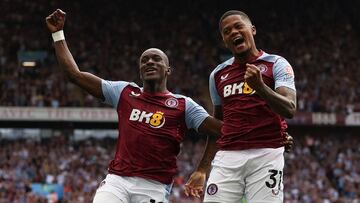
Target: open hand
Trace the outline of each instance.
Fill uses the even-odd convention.
[[[203,189],[205,184],[206,178],[206,173],[195,171],[190,177],[186,184],[185,185],[185,193],[187,196],[191,195],[194,197],[198,197],[199,199],[201,194],[202,196],[203,192]]]

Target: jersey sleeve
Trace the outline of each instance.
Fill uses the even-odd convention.
[[[293,69],[286,59],[282,58],[279,58],[275,63],[273,67],[273,75],[275,83],[275,89],[279,87],[284,86],[294,90],[295,91],[296,91],[294,78],[295,78]]]
[[[121,93],[125,87],[129,84],[129,82],[121,81],[114,81],[102,80],[102,91],[105,98],[104,103],[106,103],[114,107],[114,108],[118,108],[117,107]]]
[[[213,105],[221,105],[221,97],[220,97],[216,88],[215,81],[215,72],[212,72],[209,78],[209,89],[210,95]]]
[[[198,132],[198,128],[202,123],[209,115],[204,108],[195,102],[190,98],[186,97],[186,102],[185,107],[186,105],[185,114],[185,121],[188,129],[194,129]]]

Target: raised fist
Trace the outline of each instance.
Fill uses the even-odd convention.
[[[59,9],[58,9],[55,11],[47,17],[46,18],[46,24],[50,32],[53,33],[63,29],[64,26],[66,13]]]

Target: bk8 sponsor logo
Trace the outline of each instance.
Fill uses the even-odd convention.
[[[157,111],[155,113],[143,111],[137,109],[133,109],[130,115],[129,120],[132,121],[144,122],[150,125],[150,127],[155,128],[161,128],[165,123],[165,117],[163,112]]]
[[[246,82],[242,82],[238,83],[235,83],[224,86],[223,93],[224,97],[227,97],[231,95],[239,94],[243,94],[250,95],[255,93],[255,90],[250,87]]]

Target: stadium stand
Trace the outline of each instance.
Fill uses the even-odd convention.
[[[11,202],[47,202],[46,198],[35,196],[28,183],[37,182],[52,184],[60,184],[64,186],[63,202],[73,203],[78,202],[91,202],[91,198],[106,172],[107,163],[115,147],[115,139],[110,137],[102,138],[91,137],[86,139],[76,140],[60,131],[51,137],[37,136],[33,138],[1,139],[0,144],[0,162],[1,166],[0,173],[0,203]],[[338,132],[318,134],[300,130],[302,134],[293,134],[296,139],[296,144],[293,153],[286,155],[285,180],[285,203],[338,202],[350,202],[354,203],[360,201],[360,166],[358,161],[360,157],[360,151],[358,147],[360,142],[356,134],[350,132],[342,133]],[[205,144],[204,140],[193,137],[184,142],[182,151],[178,160],[178,174],[175,179],[171,199],[173,203],[198,202],[201,200],[188,198],[184,195],[182,187],[198,162]],[[339,137],[344,138],[339,142]],[[36,148],[36,151],[31,150]]]
[[[89,106],[94,107],[103,105],[67,82],[57,68],[51,44],[51,40],[43,24],[45,16],[56,7],[61,7],[68,12],[68,21],[65,30],[72,51],[82,70],[88,71],[110,80],[139,81],[137,71],[137,58],[144,49],[155,46],[167,51],[174,70],[170,85],[171,91],[191,96],[209,108],[207,84],[209,74],[216,64],[228,55],[221,44],[217,29],[217,18],[225,8],[239,8],[248,11],[258,29],[257,40],[260,48],[266,51],[279,54],[287,58],[294,67],[298,95],[299,111],[348,113],[359,110],[359,102],[357,85],[360,61],[358,56],[360,45],[358,36],[359,28],[357,14],[336,1],[327,1],[323,4],[303,1],[294,4],[284,1],[276,1],[270,5],[265,1],[255,4],[245,0],[234,5],[222,5],[218,0],[211,3],[185,1],[182,5],[168,5],[160,1],[152,4],[153,10],[147,10],[146,6],[136,6],[128,2],[116,1],[98,6],[96,1],[78,1],[74,3],[55,3],[49,4],[45,1],[29,2],[18,0],[13,2],[1,1],[1,8],[5,11],[0,24],[1,31],[0,52],[1,102],[1,106]],[[20,68],[19,53],[43,50],[48,56],[34,68]],[[187,82],[182,82],[185,77]]]

